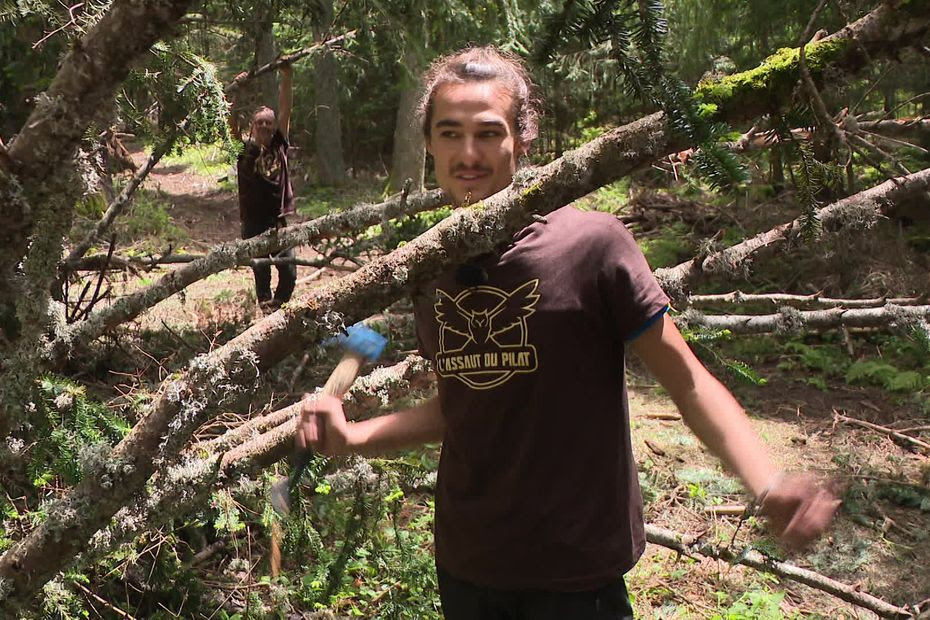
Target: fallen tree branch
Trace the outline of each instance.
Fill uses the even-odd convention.
[[[864,121],[856,121],[859,130],[867,134],[885,138],[901,137],[916,134],[930,133],[930,117]],[[765,149],[780,143],[781,139],[775,129],[761,132],[757,131],[744,134],[738,141],[726,143],[725,147],[734,152],[740,153]],[[792,140],[803,141],[810,140],[823,128],[817,127],[800,127],[791,130]],[[903,146],[915,146],[908,143],[899,143]]]
[[[805,307],[815,306],[824,307],[861,308],[882,307],[888,304],[904,306],[925,304],[930,298],[930,294],[913,297],[884,297],[861,299],[845,299],[826,297],[818,293],[807,295],[780,293],[758,294],[744,293],[738,290],[727,293],[718,294],[690,295],[687,299],[687,307],[698,307],[726,303],[735,304],[768,303],[780,305],[791,305]]]
[[[300,401],[273,412],[250,420],[218,437],[195,444],[187,451],[188,458],[159,478],[145,495],[119,511],[110,526],[97,533],[82,560],[99,557],[119,544],[130,540],[149,529],[163,525],[166,521],[202,507],[203,501],[209,493],[228,485],[229,481],[254,474],[287,457],[293,451],[293,438],[300,409]],[[360,420],[374,416],[380,408],[416,394],[426,395],[433,383],[428,361],[412,354],[394,366],[377,368],[368,375],[358,378],[346,394],[345,403],[347,419]]]
[[[302,49],[298,51],[282,55],[268,63],[237,77],[225,87],[225,92],[229,94],[241,87],[243,83],[275,70],[282,65],[291,64],[318,51],[323,48],[329,47],[333,47],[349,38],[354,37],[357,31],[353,30],[343,34],[315,44]]]
[[[312,244],[324,238],[356,231],[380,223],[384,217],[393,218],[433,209],[449,202],[441,190],[432,190],[407,197],[402,211],[400,195],[396,195],[384,202],[374,205],[362,205],[346,211],[326,215],[308,222],[276,230],[271,230],[259,236],[220,244],[211,249],[205,256],[165,275],[151,285],[122,298],[115,303],[90,315],[86,321],[74,326],[53,344],[52,358],[64,359],[76,348],[84,346],[114,327],[135,318],[148,309],[207,276],[232,268],[257,256],[266,256],[290,247]]]
[[[870,594],[859,590],[857,586],[848,585],[816,572],[764,556],[757,551],[751,550],[747,553],[739,553],[727,547],[693,539],[683,534],[647,523],[645,527],[647,541],[673,550],[688,557],[701,556],[745,565],[754,569],[798,582],[836,597],[846,602],[871,611],[883,618],[901,619],[914,617],[913,613],[906,608],[896,606]]]
[[[159,256],[114,256],[108,261],[106,255],[96,254],[84,257],[71,264],[69,268],[74,271],[97,271],[106,266],[112,270],[123,270],[135,268],[150,269],[163,265],[186,264],[205,259],[208,254],[166,254]],[[333,260],[323,259],[305,259],[297,257],[272,256],[274,257],[244,258],[237,262],[237,266],[262,266],[291,264],[299,266],[318,267],[325,267],[338,271],[353,271],[357,268],[331,264]]]
[[[747,273],[752,260],[768,254],[792,240],[799,238],[803,225],[800,217],[770,230],[756,235],[726,249],[684,262],[674,267],[655,270],[655,274],[666,293],[675,298],[681,299],[699,278],[709,275],[743,275]],[[824,231],[830,231],[846,227],[869,228],[880,217],[885,215],[895,203],[915,194],[927,191],[930,186],[930,168],[910,175],[895,178],[821,208],[816,213]]]
[[[805,311],[784,307],[779,313],[762,315],[706,315],[694,310],[688,310],[676,317],[676,321],[682,324],[718,330],[728,330],[737,334],[791,333],[802,329],[810,331],[841,327],[886,327],[890,325],[910,325],[917,321],[930,318],[930,305],[910,306],[887,305],[879,308],[863,308],[851,309],[840,307]]]
[[[887,427],[854,418],[841,414],[834,408],[834,423],[840,421],[851,424],[882,433],[923,449],[924,450],[930,452],[930,444],[919,439]]]
[[[91,120],[112,97],[117,87],[126,77],[132,64],[157,41],[166,35],[187,10],[191,0],[155,0],[148,2],[117,0],[82,40],[72,46],[47,92],[36,97],[37,104],[14,141],[9,145],[7,153],[20,184],[31,192],[30,199],[35,203],[46,201],[42,193],[52,177],[66,168]],[[6,224],[0,232],[0,274],[6,274],[23,259],[35,223],[34,214],[23,210],[20,203],[8,200],[9,186],[0,174],[0,217]],[[72,209],[73,205],[60,208]]]

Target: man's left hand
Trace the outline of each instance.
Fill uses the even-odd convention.
[[[768,490],[761,506],[761,514],[769,518],[771,526],[783,544],[790,549],[802,549],[823,533],[830,524],[838,507],[841,503],[832,492],[822,486],[814,477],[806,475],[789,475],[783,477]]]

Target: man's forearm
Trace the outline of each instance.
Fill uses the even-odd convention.
[[[724,386],[707,372],[695,384],[691,390],[679,396],[676,403],[685,422],[703,444],[737,474],[752,493],[758,495],[771,483],[778,473],[771,459],[767,448],[751,425],[741,406]]]
[[[445,427],[439,404],[438,398],[434,397],[411,409],[400,411],[349,425],[349,443],[347,447],[351,452],[366,455],[375,455],[418,446],[425,443],[438,442],[442,440]]]

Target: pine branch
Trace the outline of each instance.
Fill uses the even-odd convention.
[[[291,64],[324,49],[333,48],[356,35],[357,30],[353,30],[312,45],[292,53],[284,54],[270,62],[233,79],[225,88],[226,94],[231,94],[247,82],[277,69],[281,66]]]
[[[116,514],[111,525],[96,535],[82,561],[100,557],[120,544],[131,540],[144,532],[161,526],[166,522],[202,508],[202,499],[243,476],[254,475],[288,456],[293,451],[293,438],[301,404],[297,402],[291,405],[248,421],[216,438],[194,444],[187,452],[190,458],[158,478],[156,483],[149,485],[146,494]],[[409,397],[413,393],[425,392],[425,397],[433,386],[429,362],[412,354],[398,364],[376,369],[368,375],[358,378],[346,395],[345,407],[348,420],[362,420],[373,416],[388,402],[396,402]]]
[[[127,76],[132,63],[170,30],[187,10],[191,0],[155,0],[151,2],[133,2],[118,0],[64,59],[58,72],[47,92],[37,98],[38,104],[9,148],[8,155],[21,185],[40,195],[43,187],[67,165],[92,119],[106,102],[111,99],[117,87]],[[0,218],[11,224],[0,233],[0,277],[6,278],[25,255],[34,224],[33,215],[7,199],[10,189],[4,177],[0,175]]]

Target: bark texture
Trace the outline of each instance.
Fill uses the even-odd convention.
[[[318,167],[318,178],[323,185],[342,185],[347,180],[342,141],[339,66],[333,53],[327,48],[323,48],[314,60],[314,89],[316,124],[315,129],[316,162]],[[320,0],[316,5],[318,14],[314,20],[314,33],[317,40],[323,40],[332,25],[333,17],[333,0]]]
[[[930,319],[930,305],[901,306],[890,304],[883,307],[854,309],[838,307],[820,310],[811,310],[803,311],[784,306],[777,314],[755,315],[705,315],[693,310],[689,310],[676,317],[676,322],[718,330],[726,329],[734,333],[745,334],[776,333],[789,333],[817,331],[839,327],[873,327],[906,326]]]
[[[419,95],[419,82],[416,77],[419,73],[419,66],[416,53],[408,45],[404,53],[404,72],[395,124],[391,174],[389,181],[389,191],[400,191],[408,178],[412,181],[411,190],[418,191],[424,186],[425,149],[424,136],[417,117],[416,111]]]

